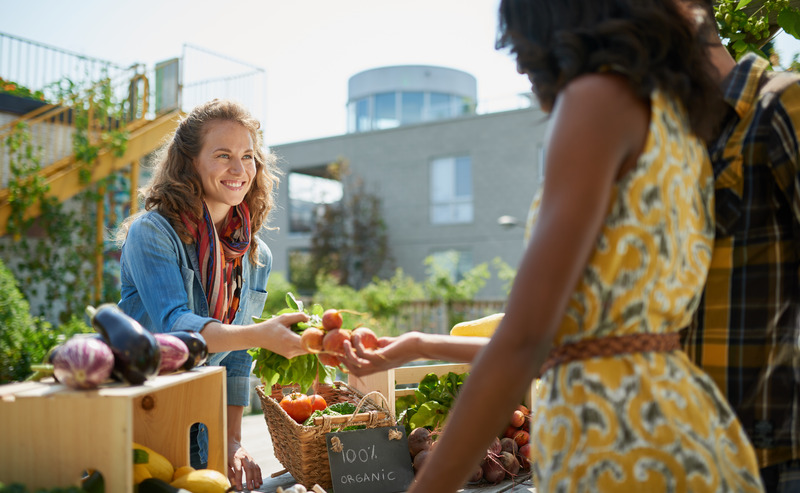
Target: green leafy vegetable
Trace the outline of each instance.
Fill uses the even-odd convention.
[[[465,383],[468,373],[459,374],[450,372],[440,377],[433,373],[426,375],[421,381],[413,396],[405,396],[396,400],[396,410],[401,413],[398,422],[405,425],[407,433],[418,427],[423,427],[434,430],[442,426],[462,385]]]
[[[319,376],[319,382],[333,383],[335,376],[335,368],[327,367],[321,363],[316,355],[307,354],[288,359],[278,354],[263,348],[256,348],[248,350],[254,361],[253,374],[263,382],[267,389],[276,384],[285,385],[298,384],[303,392],[308,391]],[[281,310],[275,314],[303,312],[309,316],[309,321],[295,324],[290,328],[299,334],[308,327],[321,325],[321,316],[324,310],[321,306],[316,304],[312,306],[310,311],[306,310],[302,301],[296,299],[292,293],[287,293],[286,298],[287,308]],[[253,317],[254,322],[258,323],[268,319],[266,318]]]

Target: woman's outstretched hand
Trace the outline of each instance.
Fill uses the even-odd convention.
[[[256,324],[258,339],[256,346],[264,348],[290,359],[297,356],[308,353],[301,345],[300,337],[297,333],[293,332],[290,327],[294,324],[308,321],[309,317],[305,314],[301,312],[295,313],[285,313]]]
[[[339,358],[349,371],[356,376],[363,376],[397,367],[420,357],[419,348],[420,332],[408,332],[397,337],[383,337],[378,339],[378,349],[366,349],[357,334],[353,335],[351,341],[344,340],[343,347],[344,353]]]

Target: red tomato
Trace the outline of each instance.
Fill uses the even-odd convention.
[[[303,423],[312,414],[312,406],[311,401],[307,395],[298,392],[294,392],[285,396],[284,396],[280,403],[280,405],[292,419],[299,423]]]
[[[315,395],[310,396],[311,405],[312,407],[312,411],[323,410],[328,406],[325,400],[322,396],[318,394],[313,394]]]

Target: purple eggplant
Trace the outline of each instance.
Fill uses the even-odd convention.
[[[176,336],[185,343],[189,351],[189,356],[186,361],[182,366],[183,369],[188,371],[197,366],[204,364],[208,357],[208,351],[206,342],[202,335],[198,332],[182,331],[170,332],[170,335]]]
[[[97,308],[87,307],[87,311],[92,325],[110,347],[114,354],[114,368],[113,373],[129,384],[139,385],[158,374],[161,356],[157,339],[137,321],[123,312],[116,304],[106,303]]]
[[[156,333],[155,336],[158,342],[160,350],[161,358],[159,374],[167,374],[179,370],[189,357],[189,351],[187,345],[180,339],[169,333]]]
[[[74,336],[60,346],[53,356],[53,370],[55,378],[60,382],[74,389],[95,389],[102,383],[108,380],[114,367],[114,355],[110,347],[104,342],[95,338]]]

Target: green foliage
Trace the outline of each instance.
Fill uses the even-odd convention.
[[[0,76],[0,93],[7,93],[15,96],[38,100],[41,101],[47,101],[42,91],[36,90],[34,91],[13,81],[6,80]]]
[[[286,278],[282,273],[278,272],[270,272],[267,288],[268,296],[265,305],[262,316],[267,317],[278,312],[286,307],[286,301],[287,294],[297,292],[295,286],[290,282]]]
[[[506,295],[510,294],[511,289],[516,276],[516,270],[505,262],[499,257],[493,259],[492,263],[497,271],[497,278],[504,282],[504,291]]]
[[[253,374],[261,380],[267,389],[276,384],[285,385],[298,384],[304,393],[311,387],[315,381],[333,383],[335,373],[335,369],[321,364],[317,356],[312,354],[307,354],[288,359],[264,348],[253,348],[248,351],[254,360]],[[299,334],[308,327],[321,325],[321,316],[324,310],[320,305],[315,305],[308,311],[302,302],[295,299],[292,293],[287,293],[285,300],[287,307],[274,314],[303,312],[310,316],[309,323],[297,323],[290,328]],[[254,323],[262,322],[268,318],[254,318]]]
[[[719,0],[715,6],[715,18],[722,38],[726,39],[728,50],[737,58],[748,52],[754,52],[766,56],[767,54],[761,49],[765,42],[772,38],[778,29],[782,29],[788,34],[800,40],[800,9],[791,6],[788,0]]]
[[[391,263],[391,256],[386,225],[381,214],[382,202],[379,196],[371,193],[366,190],[363,180],[353,177],[343,181],[344,195],[342,201],[324,205],[323,214],[319,216],[315,224],[310,253],[311,257],[310,264],[315,278],[321,273],[327,275],[334,275],[340,284],[351,286],[355,289],[361,289],[384,270]],[[331,164],[338,176],[347,175],[347,163],[343,160]]]
[[[421,381],[412,398],[397,399],[396,409],[399,414],[398,423],[404,425],[408,434],[415,428],[423,427],[433,430],[441,429],[460,390],[466,381],[468,373],[459,374],[450,372],[440,377],[433,373],[426,375]]]
[[[487,263],[479,264],[461,274],[460,279],[455,278],[452,267],[458,264],[459,253],[455,252],[449,252],[445,255],[446,261],[441,261],[435,257],[429,257],[424,260],[429,274],[425,286],[428,299],[439,300],[446,302],[473,300],[478,292],[485,286],[486,282],[491,276]]]
[[[12,274],[0,260],[0,384],[24,380],[32,374],[31,365],[43,362],[51,348],[75,334],[91,332],[90,328],[75,316],[56,331],[48,322],[30,315],[28,303],[20,291]]]
[[[34,145],[30,127],[23,123],[17,124],[3,143],[9,151],[10,174],[8,186],[11,211],[7,224],[7,232],[17,240],[1,247],[0,251],[9,268],[13,269],[28,299],[43,299],[40,314],[46,313],[67,323],[74,314],[83,313],[83,308],[92,301],[95,257],[103,251],[96,243],[95,218],[98,205],[102,206],[103,192],[115,185],[115,175],[88,186],[92,168],[100,152],[105,148],[119,157],[124,153],[128,141],[122,118],[125,103],[115,101],[110,79],[84,87],[66,79],[48,88],[62,104],[70,107],[75,124],[73,135],[73,153],[81,164],[79,171],[81,180],[87,186],[68,207],[49,195],[50,190],[42,175],[42,148]],[[112,296],[116,291],[110,276],[105,276],[102,290],[97,296]],[[28,217],[30,209],[36,206],[41,210],[37,217]]]

